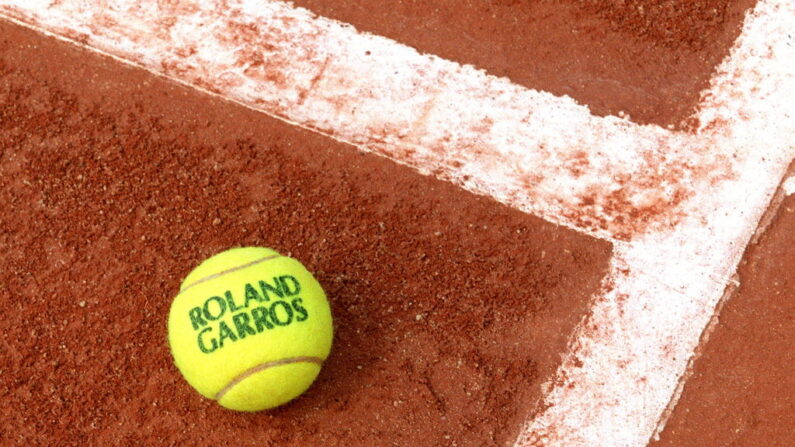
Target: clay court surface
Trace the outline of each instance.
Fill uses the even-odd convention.
[[[773,31],[795,28],[795,7],[775,0],[623,1],[368,1],[354,0],[142,2],[146,7],[125,7],[124,2],[0,2],[0,299],[6,311],[0,327],[0,445],[481,446],[795,446],[795,281],[795,198],[790,166],[795,149],[794,70],[779,61],[795,52],[793,36]],[[236,414],[196,394],[174,367],[166,338],[167,311],[183,277],[202,260],[228,247],[264,245],[301,260],[325,287],[335,320],[334,348],[317,382],[303,397],[273,412]],[[760,51],[758,33],[780,40]],[[228,22],[204,35],[217,18]]]

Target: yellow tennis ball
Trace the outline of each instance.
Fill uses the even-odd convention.
[[[258,411],[282,405],[303,393],[314,381],[331,349],[333,331],[330,308],[322,287],[300,262],[267,248],[247,247],[224,251],[204,261],[185,278],[171,306],[168,324],[168,337],[175,364],[186,379],[198,392],[227,408],[240,411]]]

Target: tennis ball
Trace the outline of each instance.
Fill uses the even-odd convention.
[[[333,331],[330,308],[322,287],[300,262],[267,248],[245,247],[222,252],[204,261],[185,278],[171,306],[168,322],[168,337],[175,364],[190,385],[205,397],[216,400],[223,407],[240,411],[258,411],[282,405],[303,393],[314,381],[331,349]]]

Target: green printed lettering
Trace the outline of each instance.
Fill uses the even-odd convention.
[[[249,325],[249,317],[248,313],[244,312],[233,316],[233,321],[238,333],[239,338],[242,339],[248,334],[252,335],[256,335],[257,332]]]
[[[232,295],[231,291],[226,291],[225,294],[226,301],[227,301],[230,312],[235,312],[241,309],[234,301],[233,295]]]
[[[276,301],[271,305],[270,309],[270,313],[271,319],[276,325],[281,326],[285,326],[289,325],[292,321],[293,317],[293,311],[289,304],[283,301]],[[279,313],[277,308],[282,308],[284,312]]]
[[[299,294],[301,290],[301,285],[295,277],[289,275],[285,275],[278,278],[279,281],[282,285],[287,296],[293,296]],[[291,290],[290,285],[288,282],[292,284],[292,288]]]
[[[299,323],[308,319],[308,312],[304,306],[303,308],[302,299],[300,298],[294,298],[291,303],[293,308],[297,314],[296,319]]]
[[[212,342],[209,349],[204,342],[203,335],[208,332],[212,331],[212,327],[206,327],[200,331],[197,338],[199,347],[202,352],[208,354],[213,352],[218,348],[217,342],[215,338],[208,338]]]
[[[262,297],[261,297],[259,293],[251,284],[247,283],[245,287],[245,307],[249,307],[251,301],[254,301],[256,303],[264,301]]]
[[[232,342],[237,341],[237,337],[235,334],[223,320],[219,324],[219,348],[223,348],[225,339],[231,339]]]
[[[276,294],[280,298],[284,296],[282,289],[283,285],[277,278],[274,278],[274,284],[277,286],[272,286],[263,280],[259,280],[259,285],[262,291],[265,301],[270,301],[269,292]]]
[[[268,308],[260,306],[252,309],[251,314],[252,315],[257,332],[260,333],[266,329],[273,329],[274,326],[268,320],[269,312]]]
[[[211,321],[215,321],[221,318],[224,314],[226,310],[226,303],[222,297],[214,296],[206,300],[203,307],[203,312],[206,319]],[[216,312],[211,312],[210,303],[217,303],[216,308],[217,306]]]
[[[202,310],[198,307],[193,307],[189,312],[189,318],[191,322],[193,329],[197,330],[201,327],[206,325],[207,323],[202,317]]]

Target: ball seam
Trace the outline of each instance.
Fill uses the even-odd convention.
[[[217,393],[215,395],[214,399],[219,402],[225,395],[233,388],[247,378],[255,374],[274,367],[297,363],[315,363],[321,366],[324,360],[318,357],[308,356],[299,356],[262,363],[247,370],[234,378],[223,388]]]
[[[180,290],[177,295],[178,296],[185,292],[187,290],[197,285],[217,278],[261,263],[263,262],[281,257],[281,255],[277,254],[252,261],[248,263],[215,273],[199,279],[191,283]]]

